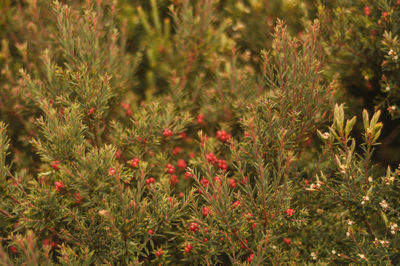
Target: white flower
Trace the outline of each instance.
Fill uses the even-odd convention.
[[[364,254],[358,254],[358,256],[362,259],[366,260],[366,258]]]
[[[390,91],[390,87],[388,85],[385,89],[386,92],[389,92]]]
[[[350,224],[350,226],[354,224],[354,221],[353,221],[349,219],[348,220],[347,222],[349,226]]]
[[[398,55],[395,55],[393,58],[393,60],[398,60]]]
[[[333,249],[331,252],[334,256],[336,253],[337,252]]]
[[[361,204],[364,205],[366,201],[369,201],[369,196],[364,196],[362,199]]]
[[[388,55],[394,55],[396,53],[391,49],[388,53]]]
[[[387,200],[383,200],[379,203],[383,210],[387,210],[389,208],[389,204],[385,201]]]
[[[317,255],[313,252],[310,254],[313,260],[317,260]]]
[[[322,138],[326,140],[330,137],[330,133],[329,132],[325,132],[322,134]]]
[[[368,180],[370,182],[374,181],[373,180],[372,177],[369,177]]]
[[[346,232],[346,236],[349,237],[350,237],[350,232],[348,232],[350,231]]]
[[[397,224],[393,224],[390,226],[391,234],[393,234],[393,236],[396,232],[396,231],[400,230],[398,229],[398,225]]]

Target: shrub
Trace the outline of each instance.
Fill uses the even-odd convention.
[[[273,37],[265,37],[266,47],[256,59],[249,60],[247,50],[235,48],[248,36],[244,30],[237,36],[228,19],[245,20],[244,28],[257,24],[248,13],[242,17],[236,11],[251,7],[263,14],[267,10],[260,1],[219,3],[212,1],[173,1],[167,13],[164,2],[153,1],[132,11],[124,0],[118,4],[126,8],[119,12],[116,2],[103,1],[87,2],[72,1],[68,6],[54,1],[51,11],[44,0],[12,5],[6,3],[4,24],[10,24],[4,34],[11,42],[2,41],[2,81],[0,137],[0,262],[5,265],[98,264],[188,264],[255,265],[316,263],[323,264],[396,264],[399,260],[399,169],[387,168],[385,176],[371,159],[383,126],[379,110],[370,117],[367,111],[363,111],[363,143],[357,147],[352,131],[357,117],[346,121],[344,105],[335,104],[335,93],[340,88],[336,75],[330,75],[319,21],[305,21],[302,33],[280,20],[274,21]],[[137,43],[117,21],[125,16],[125,11],[144,28]],[[255,54],[262,44],[251,41],[263,38],[256,35],[245,45]],[[17,20],[16,11],[25,11]],[[138,46],[127,50],[127,45]]]

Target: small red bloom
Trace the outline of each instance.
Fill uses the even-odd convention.
[[[95,108],[93,107],[91,108],[90,109],[88,113],[88,115],[93,115],[95,111]]]
[[[195,153],[194,152],[190,152],[189,155],[190,158],[194,158],[195,157]]]
[[[219,176],[215,176],[214,178],[214,182],[220,185],[221,184],[221,180]]]
[[[154,233],[155,232],[151,229],[149,229],[148,232],[148,234],[153,235]]]
[[[58,170],[59,170],[59,167],[60,161],[58,160],[51,162],[51,164],[50,164],[53,169]]]
[[[288,208],[290,209],[285,210],[285,212],[289,217],[293,215],[295,212],[295,210],[293,209]]]
[[[114,175],[115,173],[115,169],[112,167],[110,167],[108,171],[108,175]]]
[[[175,171],[175,167],[171,164],[167,164],[166,168],[167,166],[167,172],[171,174],[173,174]]]
[[[187,244],[184,251],[185,253],[189,253],[193,248],[194,247],[190,244]]]
[[[197,223],[192,222],[190,225],[190,230],[193,232],[197,232],[199,230],[198,225]]]
[[[192,176],[194,175],[189,172],[185,172],[185,176],[184,174],[186,180],[187,180],[191,177],[194,177]]]
[[[9,247],[9,248],[12,253],[15,254],[17,253],[17,251],[16,247],[12,246]]]
[[[177,175],[171,175],[170,180],[170,185],[173,186],[178,183],[179,183],[179,181]]]
[[[131,109],[126,109],[125,112],[126,116],[132,116],[133,112]]]
[[[76,199],[75,203],[78,204],[80,204],[83,198],[80,194],[81,193],[77,192],[73,194],[74,198]]]
[[[56,182],[55,183],[55,190],[59,192],[64,189],[65,189],[65,187],[63,183],[64,182],[58,181]]]
[[[209,207],[203,207],[202,211],[203,217],[206,217],[210,212],[210,211]]]
[[[236,181],[234,179],[230,179],[229,181],[229,185],[231,188],[235,188],[236,186]]]
[[[187,140],[188,138],[187,134],[185,133],[187,132],[183,132],[179,134],[180,136],[183,140]]]
[[[384,12],[382,12],[382,17],[384,18],[388,16],[388,12],[386,11]]]
[[[120,159],[122,155],[122,151],[119,149],[118,148],[115,154],[116,159]]]
[[[178,159],[177,163],[177,167],[182,170],[186,168],[187,166],[186,161],[183,159]]]
[[[210,153],[206,155],[206,158],[209,163],[214,164],[216,163],[217,159],[217,157],[212,153]]]
[[[205,237],[203,241],[205,242],[208,242],[208,239],[206,238]]]
[[[177,146],[173,149],[172,154],[173,155],[175,156],[182,152],[182,148],[178,146]]]
[[[155,182],[155,179],[152,177],[149,178],[145,180],[147,181],[145,181],[147,185],[151,184]]]
[[[131,167],[136,168],[137,168],[140,161],[138,158],[133,158],[131,163]]]
[[[239,206],[240,206],[240,201],[238,200],[234,202],[232,206],[235,208]]]
[[[223,170],[227,170],[228,166],[226,161],[222,159],[218,159],[217,162],[218,160],[218,167]]]
[[[252,224],[252,229],[256,229],[254,228],[258,225],[255,223]]]
[[[172,131],[168,129],[164,129],[163,133],[164,137],[168,137],[172,136]]]
[[[369,6],[365,6],[364,9],[364,14],[367,16],[371,15],[370,14],[370,10]]]
[[[203,121],[204,119],[204,115],[203,114],[199,114],[197,117],[197,123],[199,124],[201,124],[205,121]]]
[[[254,258],[254,254],[250,254],[247,258],[247,262],[250,263],[251,263],[251,262],[253,259]]]
[[[218,131],[217,132],[216,138],[220,140],[221,142],[225,142],[229,140],[232,136],[225,131],[220,130]]]
[[[162,256],[164,253],[165,252],[161,249],[159,249],[159,250],[155,252],[155,255],[158,257]]]
[[[180,198],[183,198],[184,197],[184,193],[182,192],[180,192],[179,195]]]
[[[291,243],[291,239],[289,238],[283,238],[283,242],[288,245],[292,244]]]

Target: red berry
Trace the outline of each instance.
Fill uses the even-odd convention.
[[[133,112],[131,109],[126,109],[125,113],[127,117],[128,116],[132,116]]]
[[[164,253],[165,252],[161,249],[159,249],[159,250],[155,252],[155,255],[158,257],[162,256]]]
[[[58,182],[55,182],[55,190],[59,192],[64,189],[65,189],[65,188],[64,184],[60,181],[56,181]]]
[[[202,211],[203,217],[206,217],[210,212],[210,211],[209,207],[203,207]]]
[[[108,171],[108,175],[114,175],[115,173],[115,169],[112,167],[110,167]]]
[[[193,248],[194,247],[190,244],[187,244],[184,251],[185,253],[189,253]]]
[[[386,11],[384,12],[382,12],[382,17],[384,17],[384,18],[388,16],[388,12]]]
[[[195,157],[195,153],[194,152],[190,152],[189,155],[190,158],[194,158]]]
[[[205,237],[203,241],[205,242],[208,242],[208,239],[206,238]]]
[[[167,164],[166,168],[167,166],[167,172],[171,174],[173,174],[175,171],[175,167],[171,164]]]
[[[194,232],[197,232],[199,230],[198,225],[197,223],[192,222],[190,225],[190,230]]]
[[[187,140],[188,138],[187,134],[185,133],[187,132],[183,132],[179,134],[182,139]]]
[[[215,176],[214,178],[214,182],[220,185],[221,184],[221,180],[219,176]]]
[[[56,170],[59,170],[59,167],[60,161],[58,160],[51,162],[51,167]]]
[[[184,193],[182,192],[180,192],[179,195],[180,198],[183,198],[184,197]]]
[[[231,188],[235,188],[236,186],[236,181],[234,179],[230,179],[229,181],[229,185]]]
[[[187,166],[186,161],[183,159],[178,159],[177,163],[177,167],[182,170],[186,168]]]
[[[283,238],[283,242],[288,245],[292,244],[291,243],[291,239],[289,238]]]
[[[149,229],[148,232],[148,234],[153,235],[154,233],[155,232],[151,229]]]
[[[168,137],[172,136],[172,131],[168,129],[164,129],[163,133],[164,137]]]
[[[258,225],[255,223],[252,224],[252,229],[256,229],[254,228]]]
[[[288,208],[290,209],[285,210],[285,212],[289,217],[293,215],[295,212],[295,210],[293,209]]]

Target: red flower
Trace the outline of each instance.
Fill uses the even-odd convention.
[[[65,189],[65,188],[64,184],[60,181],[56,181],[58,182],[55,182],[55,190],[59,192],[64,189]]]
[[[148,232],[148,234],[153,235],[154,233],[155,232],[151,229],[149,229]]]
[[[236,207],[240,206],[240,201],[238,200],[234,202],[232,206],[236,208]]]
[[[187,166],[186,161],[183,159],[178,159],[177,163],[177,167],[181,169],[182,170],[186,168]]]
[[[236,186],[236,181],[234,179],[230,179],[229,181],[229,185],[231,188],[235,188]]]
[[[210,213],[210,209],[207,207],[203,207],[202,211],[203,217],[205,217]]]
[[[161,249],[159,249],[159,250],[155,252],[155,255],[158,257],[162,256],[164,253],[165,252]]]
[[[146,179],[145,183],[148,185],[154,183],[155,181],[156,180],[152,177],[151,177],[147,179]]]
[[[95,110],[95,108],[93,107],[91,108],[90,109],[88,113],[89,115],[93,115]]]
[[[295,212],[295,210],[293,209],[288,208],[290,209],[285,210],[285,212],[289,217],[293,215]]]
[[[255,254],[250,254],[247,259],[247,262],[251,263],[252,259],[253,261],[254,255]]]
[[[12,246],[9,247],[9,248],[12,253],[16,254],[17,252],[17,251],[16,247]]]
[[[164,129],[163,133],[164,137],[168,137],[172,136],[172,131],[168,129]]]
[[[218,167],[223,170],[227,170],[228,166],[226,161],[222,159],[218,159],[217,162],[218,160]]]
[[[291,239],[289,238],[283,238],[283,242],[288,245],[292,244],[291,243]]]
[[[178,183],[179,183],[179,181],[177,175],[171,175],[170,180],[170,185],[173,186]]]
[[[171,174],[173,174],[175,171],[175,167],[171,164],[167,164],[166,168],[167,166],[167,172]]]
[[[131,167],[136,168],[137,168],[140,161],[138,158],[134,158],[133,160],[132,158]]]
[[[218,131],[217,132],[216,138],[220,140],[221,142],[225,142],[229,140],[232,136],[225,131],[220,130]]]
[[[197,123],[199,124],[201,124],[205,121],[203,121],[204,119],[204,115],[203,114],[199,114],[197,117]]]
[[[206,155],[206,158],[209,163],[214,164],[216,163],[217,159],[217,157],[212,153],[210,153]]]
[[[189,172],[185,172],[185,176],[184,174],[186,180],[190,179],[189,178],[193,176],[194,175]]]
[[[369,6],[365,6],[364,9],[364,14],[367,16],[371,15],[370,14],[370,10]]]
[[[116,159],[120,159],[122,155],[122,151],[119,149],[118,148],[115,155]]]
[[[175,156],[182,152],[182,148],[178,146],[177,146],[173,149],[172,154],[173,155]]]
[[[58,170],[59,170],[59,167],[60,161],[58,160],[51,162],[51,164],[50,164],[53,169]]]
[[[193,248],[194,247],[190,244],[187,244],[184,251],[185,253],[189,253]]]
[[[81,193],[77,192],[73,194],[74,198],[76,199],[75,203],[78,204],[80,204],[83,198],[80,194]]]
[[[190,225],[190,230],[193,232],[197,232],[199,230],[198,225],[197,223],[192,222]]]
[[[115,169],[112,167],[110,167],[108,171],[108,175],[114,175],[115,173]]]

